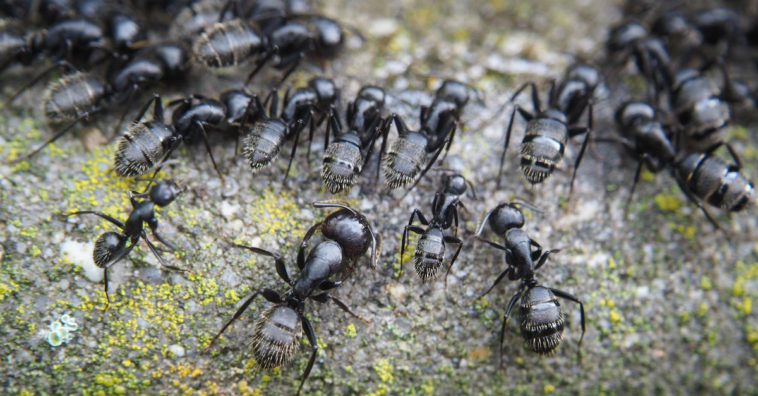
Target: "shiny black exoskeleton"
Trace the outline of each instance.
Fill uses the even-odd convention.
[[[585,330],[584,306],[580,300],[567,292],[542,285],[536,280],[535,271],[541,267],[555,250],[542,251],[539,245],[528,236],[526,232],[519,228],[510,228],[505,233],[505,244],[501,245],[494,242],[483,240],[488,244],[505,252],[505,260],[508,267],[498,276],[493,284],[482,296],[488,294],[501,280],[507,276],[509,280],[521,280],[519,290],[513,295],[508,304],[503,319],[500,335],[500,350],[502,366],[502,349],[507,321],[515,304],[519,302],[522,321],[520,326],[522,335],[532,351],[541,354],[550,354],[558,347],[562,339],[565,323],[565,317],[561,310],[557,297],[564,298],[579,304],[580,310],[582,334],[579,341],[580,346]]]
[[[509,203],[500,203],[486,214],[476,232],[477,237],[483,233],[485,226],[489,225],[490,228],[497,236],[504,237],[507,231],[513,228],[522,228],[525,223],[524,215],[520,207],[523,206],[539,213],[539,209],[525,202],[514,201]]]
[[[143,107],[127,132],[120,138],[114,160],[114,171],[121,177],[143,176],[150,169],[163,163],[184,140],[191,139],[194,134],[199,134],[205,143],[207,151],[220,178],[223,178],[216,165],[205,132],[205,128],[216,123],[221,123],[225,118],[224,106],[219,102],[208,100],[193,105],[193,98],[179,100],[180,107],[174,114],[174,123],[166,124],[160,95],[155,94],[153,98]],[[149,108],[153,104],[153,116],[151,120],[145,121],[139,121]]]
[[[665,44],[660,38],[649,34],[643,26],[635,22],[624,22],[611,30],[607,43],[607,49],[611,57],[617,61],[625,63],[633,59],[638,70],[649,83],[655,98],[671,84],[670,56]]]
[[[458,217],[458,207],[463,205],[459,198],[467,191],[468,181],[460,174],[454,172],[443,174],[441,182],[441,187],[435,194],[432,204],[431,220],[427,220],[419,209],[414,209],[404,230],[402,238],[400,262],[402,267],[402,260],[408,240],[409,231],[420,235],[413,258],[414,267],[420,279],[424,282],[434,279],[445,258],[445,243],[458,244],[457,248],[450,261],[445,277],[445,281],[463,245],[462,241],[457,237]],[[416,217],[426,229],[413,224]],[[453,235],[443,235],[452,228]]]
[[[461,112],[469,100],[469,87],[462,83],[452,80],[446,80],[436,92],[432,104],[428,107],[422,107],[420,115],[420,127],[418,131],[409,130],[402,119],[393,114],[397,130],[400,136],[392,145],[388,153],[384,158],[384,170],[387,187],[391,189],[403,186],[416,179],[411,190],[434,164],[444,148],[449,148],[455,133]],[[431,154],[431,160],[426,160]]]
[[[189,58],[187,52],[181,44],[166,42],[145,47],[141,49],[133,56],[122,62],[115,62],[110,69],[109,74],[109,81],[114,92],[118,93],[117,101],[124,102],[142,89],[159,81],[173,81],[184,77],[189,68]]]
[[[337,298],[329,294],[329,290],[335,289],[341,283],[330,280],[333,275],[343,270],[343,248],[336,241],[326,240],[315,246],[305,259],[303,243],[298,253],[297,265],[301,275],[293,281],[288,273],[283,260],[279,255],[260,248],[234,244],[234,246],[246,249],[255,253],[271,257],[275,260],[277,273],[292,289],[283,295],[274,290],[266,288],[258,289],[254,294],[247,298],[233,316],[214,337],[204,350],[208,350],[223,332],[242,314],[259,294],[274,305],[266,310],[253,324],[253,352],[258,365],[267,369],[283,366],[291,362],[300,345],[300,339],[304,331],[311,348],[311,356],[303,374],[297,394],[299,394],[312,369],[319,349],[312,324],[304,314],[306,300],[310,299],[323,303],[331,301],[341,309],[359,320],[365,321],[350,310],[347,305]]]
[[[210,68],[221,68],[235,66],[260,54],[265,49],[265,40],[252,25],[240,19],[231,20],[217,23],[201,33],[195,40],[193,44],[193,54],[199,63]]]
[[[619,141],[634,158],[638,161],[632,186],[625,205],[625,214],[627,210],[633,194],[639,181],[643,164],[652,172],[658,172],[672,164],[676,155],[677,149],[672,141],[672,135],[667,127],[657,119],[656,110],[650,105],[644,102],[633,101],[624,103],[616,112],[615,119],[621,133]]]
[[[750,204],[755,201],[755,189],[751,181],[741,173],[742,165],[740,160],[730,145],[725,144],[734,161],[730,165],[712,154],[721,145],[717,145],[704,152],[693,153],[688,155],[675,163],[673,171],[676,180],[688,199],[700,208],[712,224],[723,231],[723,229],[710,214],[703,204],[704,201],[713,206],[734,212],[743,210]]]
[[[715,82],[698,71],[693,69],[683,69],[676,73],[673,83],[670,98],[670,105],[684,131],[684,146],[691,150],[703,150],[723,141],[726,132],[724,127],[728,124],[730,117],[729,105],[723,97],[722,90]],[[726,90],[731,84],[728,73],[722,68]]]
[[[340,98],[340,91],[332,80],[324,77],[311,78],[307,86],[298,88],[290,95],[289,89],[285,94],[281,116],[282,120],[289,124],[289,128],[294,128],[299,124],[310,124],[309,132],[307,157],[309,157],[311,144],[315,130],[323,121],[329,113],[331,108],[339,106]]]
[[[531,88],[531,97],[535,113],[531,113],[515,104],[506,130],[504,145],[497,182],[499,188],[506,153],[515,119],[516,112],[527,121],[526,130],[521,145],[521,156],[520,163],[524,176],[530,184],[540,183],[550,176],[563,157],[568,139],[584,134],[585,138],[575,162],[570,185],[570,196],[572,191],[576,173],[586,149],[593,126],[593,113],[592,102],[594,91],[600,80],[600,76],[596,69],[587,65],[575,65],[567,71],[566,75],[556,90],[555,85],[551,85],[547,110],[543,108],[534,82],[529,82],[520,87],[511,98],[512,102],[527,88]],[[578,121],[587,109],[587,125],[580,125]]]
[[[148,193],[129,193],[132,209],[128,219],[124,223],[102,212],[90,211],[80,211],[69,213],[65,216],[88,214],[92,214],[105,219],[119,228],[121,232],[107,232],[101,235],[94,244],[93,258],[96,265],[104,270],[104,283],[105,293],[109,302],[108,289],[108,268],[115,264],[130,253],[138,245],[140,238],[144,241],[162,266],[174,270],[182,270],[174,266],[168,265],[159,254],[154,244],[148,239],[145,230],[145,223],[149,227],[154,237],[160,242],[173,251],[175,247],[157,233],[158,222],[155,216],[155,206],[164,207],[174,201],[180,193],[185,190],[172,181],[163,180],[151,187]],[[136,198],[145,198],[139,202]]]
[[[292,122],[283,118],[278,112],[278,93],[274,89],[265,102],[269,103],[268,114],[255,121],[242,140],[242,154],[248,161],[253,172],[257,172],[269,166],[278,156],[282,145],[286,142],[294,139],[290,158],[284,180],[286,181],[295,155],[299,138],[307,120],[297,119]]]
[[[346,111],[347,131],[343,132],[341,122],[337,113],[333,111],[329,117],[326,134],[327,142],[331,133],[335,134],[335,140],[327,146],[324,156],[321,173],[322,183],[333,194],[351,188],[355,183],[356,178],[361,174],[364,164],[370,160],[377,140],[382,137],[382,145],[377,157],[381,158],[386,144],[387,134],[389,127],[389,118],[382,117],[385,99],[385,91],[377,86],[363,86],[359,92],[355,100],[349,104]],[[377,165],[377,178],[379,170],[379,165]]]
[[[108,50],[106,33],[102,27],[96,23],[84,18],[72,18],[55,23],[45,30],[33,33],[28,33],[17,30],[8,24],[0,24],[0,72],[13,63],[28,65],[41,56],[54,60],[67,60],[83,66],[89,64],[90,58],[96,51],[104,51]]]
[[[285,70],[280,81],[284,81],[298,66],[306,56],[313,56],[321,58],[327,58],[335,56],[342,47],[344,40],[344,34],[340,25],[334,20],[320,16],[312,16],[301,22],[293,20],[285,22],[274,29],[266,32],[261,57],[256,63],[256,67],[250,72],[246,81],[248,82],[268,63],[273,59],[277,59],[273,65],[276,70]]]
[[[301,251],[303,251],[316,231],[320,229],[323,237],[335,241],[341,246],[346,268],[350,271],[355,267],[358,259],[370,250],[370,267],[375,269],[378,256],[381,252],[381,237],[375,234],[370,224],[364,215],[344,204],[332,202],[313,202],[313,206],[319,208],[337,208],[340,209],[330,214],[322,221],[311,226],[307,231],[301,243]]]

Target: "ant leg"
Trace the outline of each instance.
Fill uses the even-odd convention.
[[[404,135],[408,133],[409,129],[402,118],[396,114],[392,114],[392,118],[398,131],[399,135]]]
[[[503,245],[497,244],[499,243],[494,242],[478,237],[477,238],[478,240],[488,244],[497,249],[504,251],[509,251],[509,249]]]
[[[85,112],[79,115],[78,118],[73,121],[61,130],[43,142],[40,146],[28,153],[22,156],[10,160],[6,163],[13,164],[27,160],[31,158],[42,150],[50,144],[54,142],[67,133],[72,130],[72,128],[82,120],[89,117],[91,113],[100,110],[96,109],[89,112]]]
[[[158,223],[157,218],[153,217],[148,219],[147,223],[150,228],[153,235],[157,240],[166,246],[172,251],[176,251],[177,249],[175,246],[166,240],[160,235],[157,233]]]
[[[209,350],[214,343],[221,335],[234,321],[238,319],[247,308],[260,293],[266,300],[275,303],[281,302],[281,297],[276,291],[269,289],[259,289],[244,301],[242,305],[237,310],[233,316],[211,340],[209,344],[204,348],[202,352],[205,353]]]
[[[214,157],[208,140],[206,131],[204,125],[204,123],[197,120],[195,120],[195,124],[199,129],[207,152],[211,160],[213,166],[220,179],[221,183],[225,180],[223,175],[218,168],[217,164]]]
[[[550,254],[555,253],[557,253],[561,251],[561,249],[555,249],[551,250],[547,250],[542,253],[534,269],[536,270],[540,268],[547,260]]]
[[[743,168],[742,167],[742,163],[739,157],[733,148],[730,143],[723,143],[721,144],[725,146],[729,152],[732,158],[735,162],[736,167],[736,171],[738,171]]]
[[[556,296],[567,299],[576,303],[580,304],[580,312],[582,333],[578,344],[580,347],[585,333],[585,313],[583,303],[582,301],[572,295],[561,290],[550,288],[550,289]]]
[[[295,125],[294,136],[295,136],[290,157],[287,168],[284,178],[283,183],[286,184],[288,177],[292,164],[296,151],[299,140],[300,134],[304,128],[304,123],[302,120],[298,120]]]
[[[283,63],[292,63],[292,65],[283,75],[278,85],[280,85],[294,72],[301,62],[304,57],[305,57],[305,53],[301,51],[296,56],[292,57]]]
[[[5,108],[16,99],[25,91],[37,83],[48,75],[55,70],[62,67],[70,70],[76,72],[77,70],[72,64],[65,60],[60,60],[55,63],[43,71],[38,75],[26,84],[9,98],[4,102],[2,107]]]
[[[538,93],[537,92],[536,84],[532,81],[531,81],[524,84],[516,90],[516,91],[512,96],[510,100],[512,102],[527,88],[531,88],[531,97],[533,106],[536,113],[541,113],[541,105]]]
[[[500,182],[503,169],[504,165],[504,162],[511,134],[516,112],[516,107],[514,107],[508,125],[505,136],[505,139],[503,149],[500,160],[500,165],[496,182],[496,188],[500,190]]]
[[[136,245],[133,241],[129,246],[125,246],[121,249],[112,257],[110,261],[103,265],[104,281],[104,290],[108,303],[110,303],[110,300],[108,292],[108,281],[107,272],[108,268],[115,264],[130,253]]]
[[[323,222],[319,222],[310,227],[305,234],[301,242],[301,244],[298,250],[297,260],[297,264],[298,268],[302,271],[304,267],[305,257],[305,250],[309,241],[317,229],[320,228]]]
[[[314,330],[310,322],[306,317],[300,314],[302,325],[308,340],[311,345],[312,353],[308,363],[304,372],[296,395],[299,395],[305,382],[307,379],[311,371],[313,366],[319,349],[316,338]]]
[[[403,272],[403,261],[402,261],[407,243],[408,243],[408,230],[417,234],[423,234],[424,230],[420,226],[415,226],[408,224],[410,225],[405,226],[402,238],[401,245],[401,254],[399,259],[400,269],[400,273],[398,277],[402,276]]]
[[[630,190],[630,192],[625,202],[624,209],[624,219],[627,219],[628,215],[629,206],[631,202],[634,193],[640,179],[642,167],[643,167],[643,161],[644,160],[640,159],[636,168],[633,184]]]
[[[275,260],[275,264],[276,270],[281,279],[282,279],[289,284],[293,284],[287,272],[284,262],[281,257],[277,254],[264,249],[259,248],[245,245],[237,244],[231,241],[224,237],[227,243],[235,247],[249,250],[255,253],[271,257]]]
[[[124,224],[120,221],[108,215],[101,212],[93,211],[78,211],[74,212],[68,213],[63,216],[81,215],[84,214],[93,214],[102,218],[110,222],[118,227],[122,229],[124,228]]]
[[[451,260],[445,275],[444,281],[444,285],[445,291],[447,288],[447,279],[455,262],[455,261],[459,254],[464,243],[458,238],[447,236],[444,237],[444,242],[448,243],[452,243],[459,244]]]
[[[391,118],[388,117],[384,119],[379,133],[382,137],[382,141],[378,155],[378,157],[375,175],[375,183],[378,183],[379,177],[380,176],[381,162],[383,157],[386,152],[386,147],[388,139],[388,136],[391,124]],[[372,147],[373,149],[373,142]]]
[[[521,296],[522,291],[518,291],[510,300],[505,313],[503,317],[503,323],[501,327],[500,336],[499,352],[500,354],[500,365],[502,369],[503,363],[503,349],[504,335],[507,321],[510,316],[511,311],[515,304]]]
[[[158,260],[162,267],[164,267],[168,269],[183,272],[187,272],[182,268],[167,264],[160,254],[155,246],[147,237],[146,233],[143,230],[140,236],[147,244],[149,249],[152,253]]]
[[[310,297],[317,301],[323,303],[331,301],[337,305],[340,309],[349,314],[355,318],[365,323],[371,323],[367,320],[354,313],[346,304],[337,298],[327,293],[323,293]]]
[[[591,102],[588,108],[588,126],[585,131],[579,133],[585,133],[585,138],[580,149],[577,159],[575,163],[570,184],[569,200],[571,199],[573,192],[573,187],[577,171],[586,150],[589,140],[590,135],[593,129],[594,124],[593,121],[593,107]],[[570,136],[576,136],[571,134],[570,130]]]
[[[505,276],[509,276],[514,272],[513,267],[509,266],[504,271],[500,273],[492,285],[484,293],[479,296],[479,300],[485,296],[494,289],[494,288]]]
[[[313,110],[314,109],[310,109],[308,118],[310,119],[309,126],[308,142],[306,156],[309,165],[310,167],[311,162],[310,160],[311,148],[313,140],[314,132],[316,128],[316,122],[315,120],[316,116]]]
[[[274,46],[271,50],[267,51],[263,58],[256,62],[256,67],[249,73],[244,85],[247,86],[253,78],[263,67],[275,54],[279,52],[278,46]]]

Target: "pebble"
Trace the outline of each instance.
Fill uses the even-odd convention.
[[[172,353],[175,358],[179,358],[184,357],[185,353],[185,349],[181,345],[175,344],[168,346],[168,351]]]

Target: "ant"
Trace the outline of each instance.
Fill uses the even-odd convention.
[[[361,88],[355,100],[349,104],[346,111],[347,131],[343,133],[339,115],[332,109],[327,125],[326,137],[327,141],[331,132],[337,137],[334,142],[326,146],[321,173],[322,183],[333,194],[350,188],[354,185],[356,177],[361,174],[364,164],[370,160],[377,139],[382,136],[382,146],[378,155],[380,159],[384,152],[389,126],[388,118],[382,118],[382,113],[385,101],[385,91],[377,86],[368,85]],[[379,170],[377,165],[377,179]]]
[[[311,348],[311,356],[303,374],[297,393],[299,394],[313,367],[319,350],[314,329],[310,321],[304,314],[306,300],[311,299],[321,303],[332,302],[345,312],[366,323],[368,322],[351,311],[347,305],[329,292],[339,286],[341,282],[330,281],[330,276],[343,270],[343,248],[336,241],[326,240],[315,246],[304,260],[305,243],[301,244],[297,258],[297,265],[300,271],[299,277],[293,281],[290,276],[280,255],[260,248],[230,243],[232,246],[249,250],[254,253],[274,258],[277,275],[289,285],[291,289],[283,295],[272,289],[266,288],[259,289],[245,300],[233,316],[212,339],[204,351],[209,350],[213,344],[228,327],[242,314],[259,294],[274,305],[263,312],[253,325],[253,338],[252,347],[257,363],[263,368],[269,369],[286,365],[292,361],[299,346],[301,336],[304,331]]]
[[[585,331],[585,316],[583,302],[565,291],[541,285],[536,278],[535,273],[547,260],[550,254],[560,250],[550,250],[542,251],[538,244],[532,239],[520,228],[510,228],[504,233],[505,244],[501,245],[491,241],[480,239],[486,243],[505,252],[505,259],[507,267],[496,279],[493,284],[480,298],[488,294],[501,280],[507,276],[509,280],[521,280],[518,290],[511,298],[506,308],[500,333],[500,353],[501,367],[503,362],[502,352],[506,323],[516,302],[520,300],[519,309],[522,319],[520,327],[522,336],[532,351],[544,355],[551,354],[559,345],[563,336],[565,315],[561,312],[557,297],[564,298],[579,304],[580,310],[582,333],[578,344],[581,345]]]
[[[120,233],[111,231],[103,233],[96,241],[93,252],[93,259],[96,265],[104,270],[104,288],[107,300],[110,304],[108,292],[108,269],[130,253],[142,238],[152,253],[163,267],[174,270],[183,271],[182,269],[174,266],[168,265],[160,255],[154,244],[148,239],[144,228],[146,223],[155,238],[172,251],[178,250],[173,245],[157,233],[158,222],[155,216],[155,206],[164,207],[174,201],[186,188],[180,187],[174,182],[170,180],[163,180],[151,187],[148,192],[138,193],[130,192],[129,196],[132,207],[132,211],[125,223],[101,212],[93,211],[78,211],[69,213],[64,216],[91,214],[101,217],[121,229]],[[139,202],[136,198],[145,198]]]
[[[563,157],[568,139],[584,134],[585,137],[575,163],[570,183],[569,198],[572,194],[576,173],[585,152],[593,126],[593,94],[600,81],[600,74],[593,66],[578,64],[568,69],[566,75],[556,89],[555,81],[551,82],[547,110],[543,108],[534,82],[527,82],[518,89],[511,98],[511,103],[527,88],[531,88],[531,97],[535,113],[530,113],[518,105],[514,106],[506,131],[504,146],[497,179],[497,188],[499,188],[506,153],[509,142],[516,113],[527,121],[526,130],[521,145],[521,168],[526,179],[533,185],[541,182],[551,175],[557,164]],[[577,124],[586,108],[587,112],[587,126]]]
[[[421,125],[418,131],[410,131],[404,121],[396,115],[392,116],[400,137],[393,143],[389,151],[383,160],[387,188],[392,189],[404,186],[415,179],[417,180],[409,190],[414,188],[418,182],[428,171],[436,161],[443,149],[449,150],[461,113],[469,98],[466,85],[455,80],[446,80],[435,93],[435,98],[430,106],[421,108],[420,117]],[[432,160],[426,160],[430,154]]]
[[[190,138],[193,133],[200,132],[214,167],[220,179],[223,179],[210,149],[205,130],[205,126],[211,118],[214,113],[206,114],[206,119],[201,121],[192,116],[185,118],[183,112],[174,113],[176,124],[166,124],[164,120],[164,111],[160,95],[156,93],[152,99],[141,109],[133,124],[119,141],[114,160],[114,170],[121,177],[141,176],[156,165],[163,164],[183,140]],[[153,105],[153,118],[148,121],[139,121],[147,111],[151,104]],[[183,99],[177,102],[187,106],[191,104]],[[180,111],[186,109],[186,107],[180,107]]]
[[[45,99],[44,107],[46,116],[52,122],[70,121],[70,123],[57,132],[38,147],[30,152],[13,160],[15,162],[29,159],[71,130],[80,122],[116,103],[120,104],[125,102],[143,86],[164,79],[170,79],[186,72],[186,55],[181,47],[175,44],[165,43],[144,48],[136,54],[132,60],[121,66],[106,80],[92,73],[79,71],[67,61],[60,61],[41,73],[19,90],[5,102],[4,107],[58,67],[73,71],[48,86],[44,95]],[[126,110],[116,125],[117,130],[126,114]]]
[[[446,172],[441,179],[441,187],[435,194],[432,204],[432,211],[431,220],[427,220],[419,209],[414,209],[407,224],[404,229],[401,247],[400,264],[402,268],[402,260],[408,240],[409,231],[421,235],[418,241],[414,255],[414,266],[419,277],[424,282],[435,278],[439,269],[442,265],[445,255],[445,244],[450,243],[458,245],[448,267],[445,278],[445,285],[447,281],[447,277],[463,245],[462,240],[457,237],[458,219],[458,207],[464,207],[460,199],[469,186],[474,194],[475,189],[472,183],[456,172],[448,170],[442,170]],[[426,229],[412,224],[416,218],[424,225]],[[453,235],[444,235],[444,231],[450,230],[452,226]]]

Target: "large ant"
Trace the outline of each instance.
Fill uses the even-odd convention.
[[[582,334],[579,341],[580,346],[585,332],[585,319],[583,302],[565,291],[544,286],[537,281],[535,273],[547,260],[550,254],[558,251],[554,250],[542,251],[538,244],[532,239],[520,228],[513,228],[507,230],[504,235],[505,245],[481,239],[486,243],[505,252],[505,261],[508,266],[496,279],[493,284],[480,298],[489,293],[501,280],[507,276],[509,280],[521,280],[519,289],[511,298],[506,308],[500,334],[500,356],[502,365],[502,350],[506,323],[516,302],[520,301],[520,312],[522,319],[520,327],[523,338],[528,344],[531,350],[539,354],[550,354],[558,347],[562,339],[564,327],[564,315],[561,311],[557,297],[564,298],[579,304],[580,308]]]
[[[139,193],[129,193],[132,210],[128,218],[124,223],[104,213],[95,211],[77,211],[66,214],[66,216],[92,214],[100,217],[110,222],[119,228],[121,232],[106,232],[99,236],[95,243],[93,254],[93,260],[98,267],[103,268],[104,274],[104,288],[106,297],[110,303],[108,292],[108,269],[130,253],[137,245],[140,239],[144,240],[150,250],[162,266],[169,269],[183,271],[180,268],[167,264],[158,252],[154,244],[148,239],[144,228],[146,223],[155,238],[171,250],[177,250],[174,246],[157,233],[158,222],[155,216],[155,206],[165,207],[175,200],[177,196],[185,190],[172,181],[165,180],[159,182],[150,188],[149,192]],[[137,198],[147,198],[139,202]]]
[[[585,137],[575,163],[571,179],[569,196],[571,196],[576,173],[586,149],[593,126],[593,114],[592,99],[594,91],[600,81],[599,71],[590,66],[577,63],[569,69],[557,89],[553,80],[549,93],[547,110],[543,108],[534,82],[528,82],[520,87],[511,98],[511,103],[527,88],[531,88],[531,97],[535,113],[530,113],[518,105],[513,108],[507,128],[497,181],[499,187],[506,153],[516,113],[527,121],[526,130],[521,145],[521,167],[525,177],[531,184],[540,183],[550,176],[558,163],[563,157],[566,144],[569,138],[584,134]],[[577,123],[587,108],[588,120],[586,126]]]
[[[362,321],[367,322],[351,311],[345,303],[328,293],[342,283],[333,281],[329,278],[344,269],[343,250],[339,243],[331,240],[325,240],[314,247],[304,260],[305,242],[301,245],[297,258],[297,265],[300,271],[299,277],[293,281],[288,273],[283,260],[278,254],[260,248],[235,244],[233,246],[246,249],[258,254],[274,258],[277,273],[292,289],[283,295],[272,289],[265,288],[259,289],[245,300],[233,316],[211,340],[205,350],[207,351],[225,330],[242,314],[259,294],[274,305],[260,315],[253,325],[253,352],[257,362],[261,367],[269,369],[286,365],[292,361],[299,346],[301,336],[304,331],[312,350],[311,356],[303,374],[297,393],[299,394],[312,369],[319,349],[312,324],[304,314],[306,299],[311,299],[323,303],[331,301],[344,311]]]

